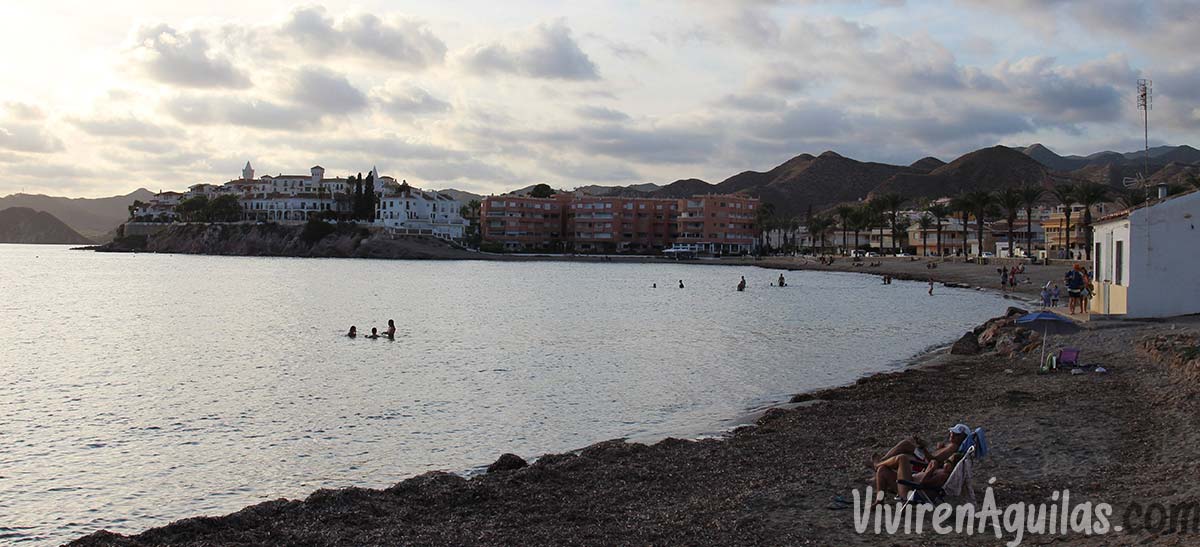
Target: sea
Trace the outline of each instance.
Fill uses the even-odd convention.
[[[784,271],[787,287],[774,286],[781,271],[703,261],[622,263],[373,260],[94,253],[57,246],[0,244],[0,544],[55,545],[100,530],[129,534],[191,516],[226,514],[252,504],[279,498],[302,499],[317,488],[386,487],[430,469],[475,474],[506,451],[531,459],[615,438],[649,442],[666,437],[720,436],[748,414],[805,391],[851,383],[862,376],[903,366],[918,354],[951,342],[985,319],[1002,313],[1008,301],[990,292],[938,287],[930,297],[925,283],[897,281],[885,286],[877,276],[851,273]],[[372,328],[384,330],[389,319],[398,327],[394,338],[366,339]],[[344,336],[353,324],[360,336]],[[743,276],[748,289],[734,290]]]

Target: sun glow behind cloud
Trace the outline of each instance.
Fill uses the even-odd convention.
[[[372,167],[423,186],[489,192],[543,181],[563,187],[600,183],[666,182],[688,176],[717,180],[743,169],[766,169],[797,154],[833,149],[858,159],[907,163],[930,153],[949,158],[980,146],[1042,142],[1065,154],[1137,147],[1137,116],[1130,91],[1137,77],[1156,78],[1156,141],[1192,142],[1197,129],[1195,61],[1179,54],[1200,45],[1185,26],[1198,20],[1183,1],[1134,6],[1110,1],[1099,14],[1086,2],[873,2],[746,0],[635,2],[374,2],[307,4],[247,1],[184,5],[160,2],[44,3],[0,6],[9,28],[0,37],[8,69],[0,74],[0,194],[21,191],[94,196],[229,180],[248,159],[263,173],[297,171],[319,162],[334,173],[365,171]]]

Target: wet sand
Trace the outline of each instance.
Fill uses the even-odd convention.
[[[937,441],[954,422],[987,427],[993,452],[977,466],[975,485],[981,491],[992,476],[999,504],[1021,501],[1045,503],[1054,490],[1070,489],[1072,500],[1114,503],[1117,524],[1128,502],[1200,501],[1200,481],[1194,469],[1200,458],[1200,361],[1185,362],[1170,351],[1149,353],[1141,348],[1156,336],[1182,337],[1177,348],[1200,342],[1200,317],[1167,322],[1095,321],[1076,334],[1051,338],[1051,348],[1068,345],[1085,348],[1083,360],[1108,367],[1108,374],[1036,374],[1037,354],[956,356],[944,353],[927,356],[921,366],[865,378],[853,385],[797,396],[795,408],[769,410],[754,427],[740,428],[722,440],[665,440],[649,446],[612,440],[573,453],[542,456],[533,465],[466,478],[444,472],[421,475],[384,490],[350,489],[318,491],[302,501],[279,500],[253,506],[228,516],[187,519],[131,537],[97,533],[72,543],[77,546],[388,545],[964,545],[999,545],[994,536],[893,536],[854,533],[851,509],[831,509],[831,499],[864,487],[871,477],[863,461],[912,433]],[[1024,544],[1106,545],[1135,544],[1194,545],[1200,534],[1142,534],[1137,535],[1026,537]]]

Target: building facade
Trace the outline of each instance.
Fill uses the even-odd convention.
[[[615,253],[653,253],[671,249],[683,249],[693,252],[719,254],[742,254],[752,251],[757,240],[753,221],[758,199],[741,196],[698,196],[686,199],[590,196],[581,194],[562,193],[546,198],[501,195],[483,198],[481,208],[481,234],[484,241],[500,244],[507,250]]]

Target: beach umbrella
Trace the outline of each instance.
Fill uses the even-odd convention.
[[[1049,311],[1041,311],[1021,316],[1014,323],[1031,328],[1041,328],[1043,332],[1043,341],[1039,366],[1045,362],[1045,355],[1046,339],[1049,334],[1069,334],[1077,331],[1079,327],[1076,322],[1069,318]]]

